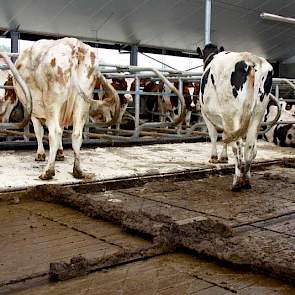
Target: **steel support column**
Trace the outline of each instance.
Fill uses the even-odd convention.
[[[204,35],[205,33],[204,40],[205,45],[211,43],[211,19],[212,1],[210,0],[206,0],[205,5],[205,30]]]
[[[19,45],[18,47],[19,43],[20,33],[16,31],[12,31],[10,32],[11,42],[11,53],[18,53],[19,51]],[[17,57],[12,57],[12,61],[15,62],[16,58]]]
[[[133,45],[132,47],[131,45],[130,60],[130,65],[137,66],[138,64],[138,47]]]

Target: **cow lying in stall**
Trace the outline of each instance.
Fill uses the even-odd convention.
[[[185,102],[186,114],[184,120],[181,124],[185,123],[186,127],[190,126],[192,111],[199,111],[199,105],[198,98],[200,86],[199,88],[199,83],[193,82],[183,81],[183,94]],[[162,120],[160,121],[164,122],[167,117],[171,122],[174,121],[179,112],[179,99],[175,96],[163,95],[160,105],[160,111]],[[160,92],[172,93],[171,91],[164,83],[160,83]],[[174,86],[179,89],[179,81],[174,82]]]
[[[280,121],[295,121],[295,102],[289,102],[281,101],[280,104],[282,109],[280,118],[277,124],[270,129],[269,131],[264,134],[263,138],[268,141],[280,146],[285,147],[295,147],[295,124],[279,124]],[[277,108],[271,101],[267,107],[266,113],[264,117],[264,122],[268,122],[272,121],[275,117],[277,113]]]
[[[251,164],[256,155],[257,150],[256,145],[258,130],[268,103],[272,84],[272,67],[265,59],[246,52],[239,53],[235,52],[224,52],[222,48],[218,49],[215,45],[210,44],[205,46],[204,50],[198,49],[199,55],[203,57],[204,63],[204,73],[202,77],[200,95],[201,111],[209,132],[212,145],[211,162],[218,162],[216,144],[218,132],[223,132],[224,149],[221,156],[227,158],[226,148],[226,144],[233,143],[233,152],[235,156],[235,173],[232,188],[233,191],[239,191],[243,188],[247,189],[251,188],[250,181],[250,170]]]
[[[95,93],[93,98],[102,103],[98,105],[91,105],[90,110],[90,120],[95,123],[102,122],[100,121],[110,122],[115,112],[115,107],[116,105],[114,99],[111,99],[108,95],[104,94],[100,95],[97,93]],[[130,81],[130,79],[118,78],[112,78],[111,84],[115,90],[120,91],[135,91],[135,82]],[[123,116],[127,110],[128,104],[132,103],[133,99],[133,96],[129,94],[119,94],[120,102],[120,110],[118,119],[116,125],[117,129],[119,129],[122,122]],[[98,79],[94,88],[103,90],[103,88],[100,81]]]
[[[58,149],[62,157],[62,135],[64,127],[73,126],[72,139],[72,145],[74,152],[74,157],[73,176],[76,178],[85,178],[87,175],[83,173],[80,167],[80,149],[82,142],[82,131],[85,123],[89,115],[90,104],[97,105],[97,101],[92,100],[94,88],[98,78],[102,83],[107,95],[114,101],[119,101],[119,97],[114,89],[105,79],[96,67],[97,59],[94,50],[89,46],[74,38],[65,38],[58,40],[41,40],[36,42],[29,48],[21,52],[16,62],[16,66],[21,76],[27,84],[32,94],[32,105],[33,109],[31,118],[38,143],[37,158],[41,160],[45,159],[45,153],[42,141],[44,132],[42,123],[45,123],[49,132],[49,142],[50,148],[48,162],[43,173],[39,177],[44,180],[53,178],[55,174],[55,160]],[[16,81],[14,81],[15,89],[17,95],[24,106],[27,102],[22,90]]]

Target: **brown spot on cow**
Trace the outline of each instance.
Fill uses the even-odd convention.
[[[85,57],[86,50],[84,48],[80,47],[78,47],[78,52],[77,50],[76,55],[78,59],[78,64],[80,64],[84,61]]]
[[[56,81],[62,85],[65,85],[65,79],[63,71],[61,67],[59,65],[58,67],[57,75],[56,77]]]
[[[50,63],[52,67],[55,67],[56,65],[56,58],[53,58]]]
[[[22,64],[17,64],[16,67],[17,71],[18,70],[22,67]]]
[[[94,67],[89,67],[88,71],[87,78],[90,79],[94,71]]]
[[[10,103],[15,103],[16,99],[16,94],[14,90],[15,89],[5,89],[5,94],[4,99],[5,101],[9,100],[12,102]],[[9,73],[8,79],[4,84],[4,86],[13,86],[12,74],[11,76]]]

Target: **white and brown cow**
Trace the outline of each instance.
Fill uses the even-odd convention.
[[[295,147],[295,123],[285,124],[280,123],[280,121],[291,121],[295,122],[295,103],[282,101],[280,102],[281,108],[281,114],[278,123],[274,126],[267,132],[263,136],[264,139],[277,145],[284,147]],[[269,102],[266,113],[264,117],[264,122],[268,122],[273,121],[276,116],[277,112],[277,108],[273,102]]]
[[[250,181],[250,167],[252,162],[256,155],[256,145],[258,130],[268,103],[272,84],[272,67],[265,59],[246,52],[239,53],[235,52],[223,52],[214,45],[208,44],[202,52],[199,48],[198,51],[203,57],[205,65],[205,70],[202,77],[200,93],[201,111],[209,132],[209,135],[212,143],[211,162],[218,162],[216,144],[218,132],[223,132],[223,140],[225,145],[233,142],[233,152],[235,156],[235,172],[233,183],[232,190],[238,191],[242,188],[251,188]],[[221,157],[226,157],[226,146]]]
[[[49,142],[50,148],[48,162],[43,173],[40,176],[41,179],[51,179],[55,174],[55,159],[58,149],[62,147],[62,138],[63,128],[73,125],[72,140],[72,145],[74,152],[74,157],[73,176],[77,178],[84,178],[85,176],[80,167],[80,149],[82,142],[82,133],[83,127],[89,115],[90,103],[97,103],[92,100],[95,85],[97,78],[101,81],[111,99],[119,99],[113,87],[109,85],[96,67],[97,58],[93,49],[89,46],[74,38],[64,38],[59,40],[41,40],[36,42],[29,48],[21,52],[16,62],[16,66],[21,76],[27,84],[32,94],[32,114],[31,119],[33,123],[38,144],[37,159],[45,159],[45,153],[42,141],[44,133],[42,123],[45,123],[49,132]],[[14,81],[16,93],[23,105],[28,104],[22,90],[16,81]]]

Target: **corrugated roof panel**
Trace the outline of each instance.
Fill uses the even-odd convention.
[[[84,39],[133,44],[137,43],[143,46],[153,46],[163,48],[172,48],[187,51],[195,50],[197,46],[202,46],[204,38],[203,34],[204,28],[204,0],[144,0],[140,1],[132,0],[86,0],[25,0],[21,1],[15,0],[0,0],[0,26],[3,30],[12,29],[20,25],[19,30],[25,32],[49,34],[56,36],[75,36]],[[294,31],[295,26],[279,23],[264,21],[259,16],[261,12],[268,12],[291,17],[295,15],[295,1],[285,0],[267,0],[263,1],[249,0],[214,0],[212,15],[212,41],[225,46],[228,50],[239,51],[247,50],[274,60],[284,60],[294,55],[295,39]]]

